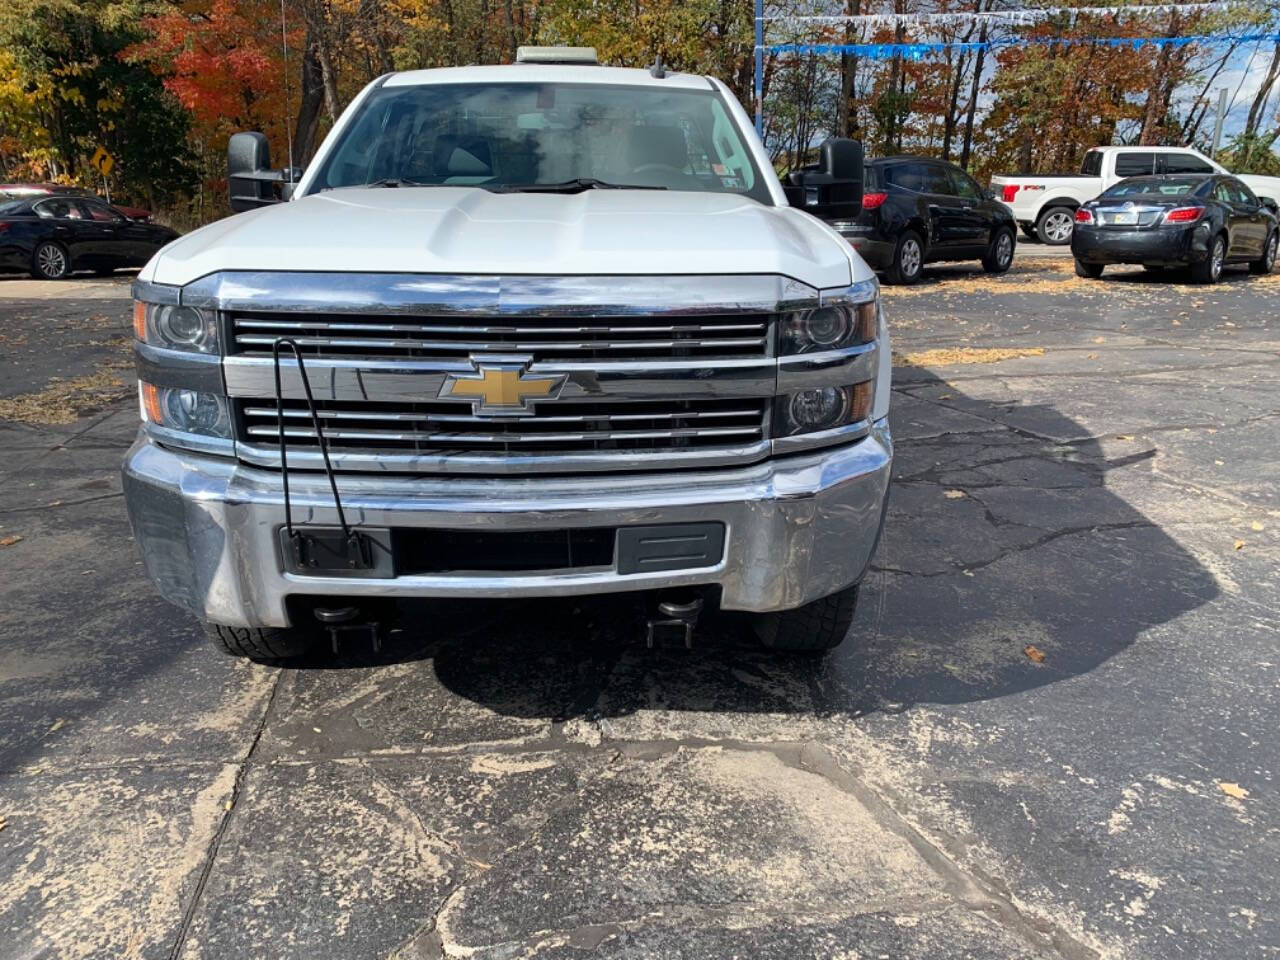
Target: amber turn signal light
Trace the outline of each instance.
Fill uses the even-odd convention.
[[[164,418],[158,388],[150,383],[140,383],[143,405],[147,419],[152,423],[160,425],[164,423]]]
[[[146,342],[146,304],[137,300],[133,304],[133,312],[132,317],[135,336],[139,341]]]

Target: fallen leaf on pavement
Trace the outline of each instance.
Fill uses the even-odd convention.
[[[1093,342],[1100,344],[1105,343],[1106,341],[1105,337],[1096,337]]]
[[[963,491],[956,489],[952,489],[944,491],[944,496],[948,499],[958,499],[963,498],[967,495]]]
[[[1242,540],[1236,540],[1234,543],[1234,549],[1238,551],[1243,549],[1247,543]]]
[[[6,818],[0,817],[0,831],[3,831],[8,825]]]
[[[0,546],[7,547],[16,544],[24,539],[22,535],[16,534],[0,538]]]
[[[63,727],[65,723],[65,718],[58,718],[49,729],[48,733],[51,733],[55,732]]]
[[[1134,439],[1133,435],[1117,435],[1114,439],[1121,441],[1131,441]]]
[[[1251,529],[1256,532],[1260,532],[1264,530],[1264,525],[1260,522],[1255,520],[1251,522]]]
[[[1223,793],[1235,799],[1246,799],[1249,795],[1249,790],[1240,787],[1237,783],[1225,782],[1218,782],[1218,786]]]
[[[1024,647],[1024,654],[1035,663],[1043,663],[1045,659],[1045,655],[1040,649],[1033,645],[1029,644]]]

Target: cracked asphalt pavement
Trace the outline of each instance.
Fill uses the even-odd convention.
[[[1211,290],[1118,270],[1093,283],[1070,275],[1070,260],[1022,260],[1002,279],[961,267],[932,270],[919,288],[885,290],[897,358],[892,418],[898,452],[886,530],[849,641],[823,663],[789,661],[753,648],[730,616],[710,622],[693,649],[644,650],[634,600],[409,606],[382,654],[321,657],[297,669],[275,670],[216,655],[190,619],[159,599],[143,576],[120,498],[119,462],[137,427],[128,360],[128,278],[52,285],[0,278],[0,482],[0,822],[0,958],[557,958],[1255,958],[1280,954],[1280,805],[1277,801],[1280,523],[1280,279],[1233,273]]]

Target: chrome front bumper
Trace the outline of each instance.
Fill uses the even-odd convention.
[[[723,608],[761,612],[790,609],[854,584],[864,575],[879,536],[893,453],[887,421],[881,420],[866,438],[850,445],[774,459],[747,467],[608,477],[416,478],[381,475],[341,475],[338,482],[348,520],[354,525],[372,527],[522,530],[718,521],[726,525],[725,553],[714,567],[623,575],[612,569],[518,573],[464,573],[372,579],[285,573],[277,536],[284,519],[280,475],[225,459],[169,450],[141,435],[129,452],[123,470],[127,508],[147,571],[164,597],[202,619],[235,626],[290,626],[285,600],[289,595],[360,597],[513,597],[567,595],[719,584]],[[291,501],[296,524],[336,525],[338,519],[324,474],[290,472]]]

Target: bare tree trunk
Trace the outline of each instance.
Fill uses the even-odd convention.
[[[294,137],[295,163],[304,166],[310,158],[314,148],[321,106],[324,100],[324,87],[322,74],[314,43],[309,39],[303,56],[301,72],[301,94]]]
[[[976,110],[985,60],[986,48],[980,47],[977,51],[971,83],[965,123],[960,162],[961,167],[968,171],[971,154]],[[983,20],[979,34],[979,43],[985,43],[987,39],[987,22]],[[978,3],[980,13],[982,5]]]
[[[1264,118],[1265,108],[1273,87],[1280,76],[1280,42],[1275,48],[1268,71],[1262,83],[1253,100],[1243,133],[1246,138],[1253,136]]]
[[[513,0],[504,0],[504,12],[506,27],[508,38],[508,49],[510,62],[514,62],[516,57],[518,42],[518,38],[515,24],[513,8]]]

